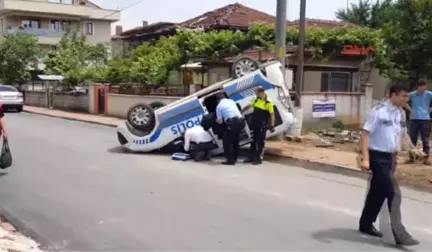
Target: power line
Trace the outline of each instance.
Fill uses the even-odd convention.
[[[114,11],[111,13],[100,18],[98,19],[103,19],[107,17],[111,16],[117,13],[121,12],[125,10],[133,7],[145,1],[146,0],[140,0],[136,2],[119,10]]]

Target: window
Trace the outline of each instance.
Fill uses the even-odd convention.
[[[86,23],[85,26],[85,31],[86,35],[92,35],[94,34],[93,23]]]
[[[51,29],[65,31],[63,30],[68,30],[70,27],[70,22],[68,21],[52,20],[51,21]]]
[[[24,28],[40,28],[40,24],[41,25],[39,20],[22,20],[21,22],[21,26]]]
[[[17,89],[16,88],[12,86],[0,85],[0,92],[17,92]]]
[[[321,75],[321,91],[324,92],[349,92],[351,91],[352,79],[352,73],[348,72],[323,72]]]
[[[57,51],[57,46],[55,45],[51,45],[50,47],[50,51]]]

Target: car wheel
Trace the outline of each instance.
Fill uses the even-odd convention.
[[[127,115],[127,119],[133,128],[143,131],[149,131],[153,130],[155,123],[155,116],[154,111],[152,107],[146,104],[136,104],[129,109]]]
[[[154,109],[152,110],[156,110],[157,109],[165,106],[165,104],[161,102],[155,101],[157,102],[154,102],[150,103],[150,106]]]
[[[18,112],[22,112],[23,110],[23,106],[21,106],[17,108],[16,111]]]
[[[248,73],[255,71],[258,69],[259,69],[259,62],[252,58],[248,57],[242,57],[240,58],[234,62],[232,69],[233,77],[235,78],[239,78],[247,74]]]

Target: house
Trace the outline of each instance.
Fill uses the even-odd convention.
[[[262,22],[260,23],[275,24],[276,18],[273,16],[263,12],[250,8],[239,3],[234,3],[208,12],[177,24],[168,22],[160,22],[149,24],[145,21],[143,21],[143,25],[123,32],[121,25],[116,28],[116,33],[112,38],[112,45],[115,57],[120,57],[124,55],[132,48],[142,43],[156,40],[162,36],[169,36],[175,34],[177,28],[203,29],[206,30],[241,30],[246,31],[251,23]]]
[[[60,40],[65,31],[69,30],[84,34],[88,42],[93,44],[100,43],[104,43],[109,44],[111,40],[111,24],[121,19],[119,10],[112,10],[104,9],[100,7],[88,0],[2,0],[0,3],[0,34],[4,35],[19,32],[27,33],[36,36],[43,49],[48,50],[54,49]]]

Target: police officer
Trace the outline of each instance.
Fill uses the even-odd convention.
[[[234,101],[230,99],[226,98],[225,93],[217,93],[216,96],[218,100],[218,104],[216,108],[216,122],[225,125],[224,129],[223,142],[224,154],[227,160],[221,164],[228,165],[233,165],[237,162],[239,147],[239,136],[241,132],[245,127],[245,122],[243,118],[239,109]]]
[[[244,108],[242,112],[246,111],[252,107],[253,109],[251,125],[251,130],[253,130],[253,140],[250,146],[249,156],[250,157],[243,161],[246,163],[261,164],[261,155],[263,151],[265,144],[265,140],[267,129],[273,132],[275,119],[274,112],[274,105],[272,101],[268,98],[263,87],[257,87],[255,91],[256,93],[256,98],[253,99],[251,103]]]
[[[360,167],[364,170],[370,170],[372,173],[369,190],[359,223],[359,231],[372,236],[382,237],[384,235],[376,229],[373,224],[376,220],[384,202],[387,198],[388,208],[390,213],[391,229],[397,245],[410,246],[420,244],[406,230],[401,221],[401,215],[400,211],[401,201],[401,195],[399,187],[394,178],[394,172],[396,165],[396,152],[400,151],[401,143],[401,138],[406,132],[404,117],[402,113],[401,107],[405,105],[408,100],[408,95],[407,90],[402,84],[396,84],[390,87],[388,100],[379,104],[371,109],[364,126],[361,137],[361,149],[363,156],[363,160]]]

